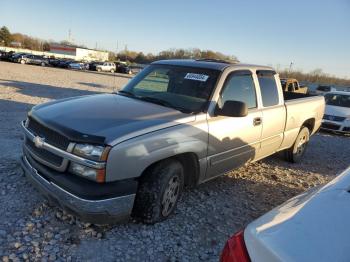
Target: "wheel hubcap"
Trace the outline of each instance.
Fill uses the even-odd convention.
[[[297,146],[296,154],[299,155],[300,155],[304,152],[306,145],[307,141],[307,137],[308,136],[305,135],[301,136],[301,137]]]
[[[170,179],[170,180],[167,187],[164,192],[162,202],[162,214],[164,217],[169,215],[172,211],[175,205],[179,195],[179,190],[180,186],[179,177],[177,176],[175,176]]]

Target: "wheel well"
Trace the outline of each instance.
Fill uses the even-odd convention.
[[[199,177],[200,170],[199,169],[199,164],[197,155],[194,153],[188,152],[190,153],[184,153],[160,160],[152,164],[146,168],[143,172],[141,176],[142,178],[147,172],[147,171],[155,165],[162,161],[170,159],[174,159],[178,161],[183,165],[185,181],[184,180],[185,186],[192,187],[196,185],[198,181]]]
[[[304,122],[302,126],[304,126],[308,128],[310,132],[310,135],[313,131],[315,126],[315,119],[313,118],[311,119],[309,119]]]

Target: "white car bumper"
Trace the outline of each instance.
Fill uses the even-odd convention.
[[[322,122],[321,129],[343,133],[350,133],[350,121],[348,120],[341,122],[332,121],[323,119]]]

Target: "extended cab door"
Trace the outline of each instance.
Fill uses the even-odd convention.
[[[274,153],[279,149],[282,143],[283,139],[286,120],[286,109],[284,103],[282,88],[280,86],[279,78],[276,72],[268,70],[261,70],[256,72],[257,78],[260,88],[261,97],[262,101],[262,126],[261,143],[261,147],[258,153],[258,159],[265,157]]]
[[[248,70],[234,71],[228,74],[220,91],[216,106],[222,108],[226,100],[232,100],[244,102],[248,108],[248,115],[244,117],[208,116],[208,122],[209,134],[207,179],[223,173],[240,166],[249,161],[255,158],[260,144],[260,140],[262,129],[261,121],[262,117],[262,113],[258,108],[258,100],[252,72]]]

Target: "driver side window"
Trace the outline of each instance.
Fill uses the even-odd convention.
[[[224,85],[223,90],[220,96],[219,106],[222,107],[226,101],[240,101],[246,103],[248,109],[255,108],[257,107],[257,104],[255,87],[251,72],[249,71],[238,71],[230,74],[227,78]]]

